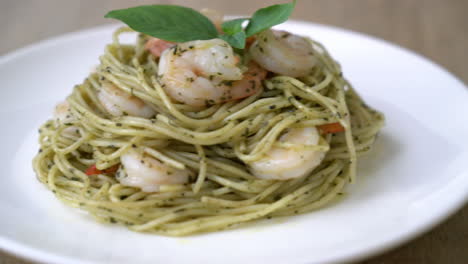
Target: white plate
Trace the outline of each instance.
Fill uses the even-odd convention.
[[[468,159],[468,95],[465,85],[441,68],[416,54],[377,39],[344,30],[302,22],[289,22],[280,27],[301,34],[310,36],[322,42],[342,65],[346,75],[369,104],[385,113],[387,121],[371,155],[361,160],[358,173],[358,181],[342,201],[315,212],[282,220],[272,220],[244,228],[183,238],[171,238],[131,232],[121,227],[100,224],[60,202],[36,180],[31,167],[31,160],[37,150],[37,127],[50,116],[54,104],[69,94],[74,84],[80,83],[97,63],[106,43],[110,42],[113,27],[108,26],[66,35],[19,50],[0,59],[0,121],[2,125],[0,132],[0,166],[2,170],[0,200],[0,247],[16,254],[39,261],[50,263],[319,263],[356,260],[398,245],[427,230],[447,217],[463,205],[468,195],[468,178],[466,166]]]

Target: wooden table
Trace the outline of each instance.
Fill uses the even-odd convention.
[[[367,0],[319,0],[311,1],[301,0],[292,18],[337,26],[369,34],[393,42],[424,55],[449,70],[468,84],[468,71],[466,67],[468,63],[468,17],[466,13],[468,6],[468,0]],[[110,22],[102,17],[109,10],[143,4],[170,3],[190,6],[196,8],[208,7],[220,10],[227,14],[250,14],[267,3],[280,3],[285,1],[226,0],[222,1],[208,0],[186,1],[181,0],[167,1],[116,0],[80,1],[46,0],[37,1],[18,0],[16,1],[0,1],[0,55],[37,41],[68,32],[91,27]],[[367,264],[388,263],[468,263],[468,205],[430,232],[400,247],[362,262]],[[0,264],[17,264],[32,263],[0,252]]]

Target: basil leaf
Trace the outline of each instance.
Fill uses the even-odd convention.
[[[240,31],[232,35],[219,35],[218,37],[224,40],[229,43],[232,47],[239,49],[243,49],[245,47],[246,35],[244,31]]]
[[[111,11],[104,16],[107,18],[112,18],[120,20],[136,31],[165,40],[175,42],[185,42],[195,40],[206,40],[216,38],[218,33],[212,22],[206,17],[193,9],[185,7],[172,5],[147,5]]]
[[[246,18],[238,18],[240,19],[235,19],[227,21],[226,20],[223,24],[222,22],[222,29],[226,34],[231,35],[235,34],[243,30],[242,25],[244,22],[250,20]]]
[[[247,37],[249,37],[255,34],[265,30],[275,25],[285,22],[291,14],[295,6],[296,2],[295,0],[291,3],[273,5],[268,7],[257,10],[252,17],[246,29],[246,33]]]

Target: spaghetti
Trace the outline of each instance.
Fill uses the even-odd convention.
[[[383,115],[367,106],[344,77],[339,66],[320,43],[309,39],[317,59],[317,65],[306,77],[296,78],[271,74],[263,82],[264,89],[244,99],[206,106],[202,108],[173,102],[158,81],[158,61],[143,48],[149,37],[139,33],[136,45],[119,44],[119,35],[132,29],[122,28],[114,32],[114,42],[107,46],[99,66],[82,84],[75,86],[72,93],[67,99],[73,118],[67,121],[48,120],[40,129],[40,150],[33,162],[34,169],[40,182],[44,184],[61,200],[67,204],[87,211],[99,221],[126,225],[130,230],[176,236],[220,230],[255,220],[300,214],[322,207],[340,195],[348,183],[355,181],[357,157],[369,151],[384,121]],[[286,180],[259,179],[251,173],[246,163],[260,159],[274,146],[289,148],[298,147],[276,140],[288,128],[295,125],[314,126],[332,125],[331,130],[323,134],[317,147],[327,152],[324,159],[312,172],[302,177]],[[121,184],[116,170],[121,162],[121,156],[135,148],[141,149],[148,155],[171,167],[191,171],[189,183],[160,185],[156,192],[145,192],[141,189]],[[156,115],[146,118],[124,115],[115,117],[106,113],[96,94],[105,82],[110,82],[123,91],[145,101],[154,111]],[[333,133],[333,124],[344,127],[344,132]],[[97,174],[89,175],[84,172],[92,166]]]

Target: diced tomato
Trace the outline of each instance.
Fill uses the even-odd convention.
[[[101,172],[101,171],[97,169],[95,165],[92,165],[86,169],[85,174],[89,176],[92,175],[100,174]]]
[[[104,174],[111,174],[115,173],[118,169],[119,165],[118,164],[104,170],[100,170],[96,168],[95,164],[93,165],[92,165],[86,169],[85,174],[89,176],[93,175]]]
[[[151,53],[157,58],[159,58],[164,51],[169,48],[175,45],[175,43],[156,38],[152,38],[148,40],[145,45],[145,49],[149,51]]]
[[[317,127],[321,133],[322,134],[337,133],[345,131],[344,127],[338,122],[334,123],[333,123],[321,125]]]

